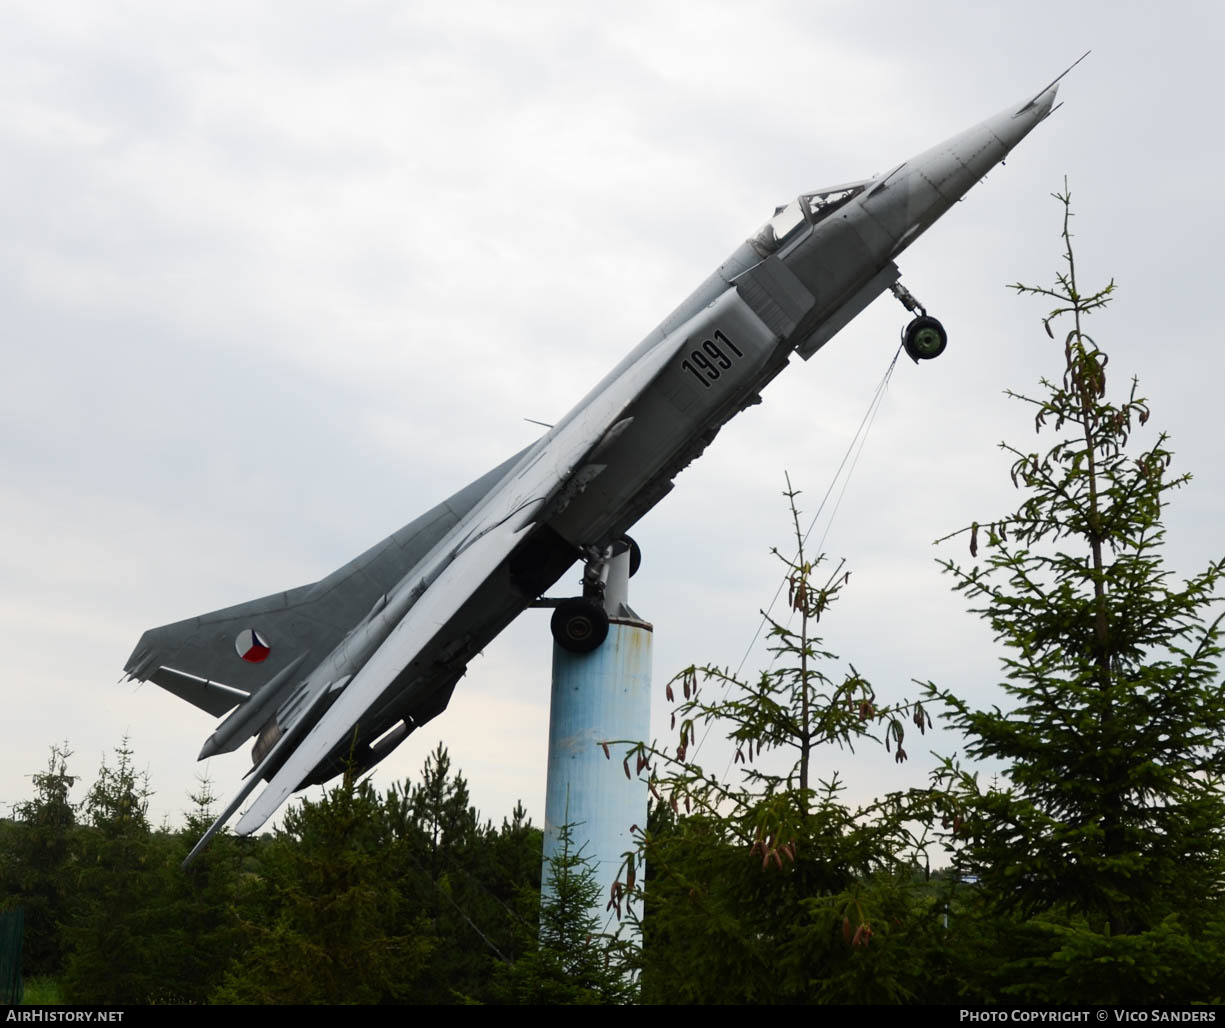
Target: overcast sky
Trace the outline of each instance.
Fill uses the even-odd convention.
[[[1188,574],[1222,552],[1220,245],[1225,236],[1219,6],[1207,3],[881,3],[870,8],[827,2],[553,4],[449,3],[0,3],[0,643],[7,658],[0,715],[0,812],[25,797],[52,744],[66,739],[86,782],[125,732],[154,789],[152,816],[180,821],[212,719],[151,685],[115,684],[142,630],[318,578],[531,441],[540,430],[522,419],[556,420],[774,210],[799,192],[875,174],[1038,90],[1086,50],[1094,51],[1061,85],[1062,108],[900,259],[905,283],[950,330],[947,355],[920,367],[900,362],[824,548],[854,571],[844,599],[823,623],[827,645],[869,678],[886,701],[916,694],[910,679],[934,679],[986,704],[1001,701],[997,649],[939,572],[936,537],[1016,507],[999,440],[1030,441],[1029,413],[1001,393],[1058,373],[1060,349],[1041,332],[1042,303],[1010,294],[1007,282],[1049,283],[1058,267],[1060,208],[1049,196],[1069,176],[1082,284],[1119,283],[1118,300],[1093,323],[1118,388],[1134,371],[1155,410],[1143,442],[1168,429],[1179,467],[1196,475],[1169,512],[1171,565]],[[906,312],[886,296],[808,363],[795,362],[634,530],[646,556],[630,600],[655,628],[655,732],[666,730],[665,680],[692,661],[739,665],[779,579],[769,547],[788,543],[785,470],[815,511],[895,350]],[[447,712],[408,740],[376,773],[381,785],[411,774],[442,739],[485,815],[499,821],[520,797],[542,822],[550,650],[546,612],[529,611],[472,663]],[[931,746],[951,754],[958,740],[908,743],[912,762],[824,754],[823,772],[844,769],[857,795],[923,782]],[[235,790],[250,761],[246,750],[207,763],[222,798]]]

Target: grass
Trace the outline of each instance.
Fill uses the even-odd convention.
[[[58,981],[49,977],[36,977],[25,980],[24,986],[23,1005],[34,1006],[63,1005],[63,1001]]]

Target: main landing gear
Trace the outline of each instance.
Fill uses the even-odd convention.
[[[558,601],[538,600],[541,605],[555,606],[549,627],[555,640],[564,650],[575,653],[587,653],[593,651],[603,643],[609,632],[609,615],[605,603],[605,588],[608,582],[609,566],[612,559],[628,551],[630,576],[636,573],[641,563],[641,551],[636,542],[627,536],[612,545],[603,548],[587,547],[584,552],[583,595]]]
[[[943,353],[947,344],[947,333],[941,323],[936,319],[927,315],[926,310],[908,290],[897,281],[889,287],[891,292],[910,312],[919,314],[905,328],[902,333],[902,345],[913,361],[934,359]]]
[[[601,605],[585,597],[575,597],[561,601],[555,609],[550,622],[551,632],[556,642],[565,650],[575,653],[587,653],[593,651],[603,643],[609,632],[609,622],[607,613]]]

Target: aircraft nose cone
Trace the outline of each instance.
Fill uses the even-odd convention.
[[[1036,97],[1024,99],[915,158],[913,163],[946,202],[955,202],[1018,145],[1051,111],[1058,88],[1053,85]]]
[[[1059,86],[1054,84],[1044,92],[1011,112],[1006,111],[989,120],[989,125],[998,139],[1010,150],[1014,147],[1040,122],[1052,111]]]
[[[895,257],[944,213],[1011,152],[1052,110],[1058,89],[1057,84],[1053,83],[1037,95],[1021,99],[998,113],[912,158],[867,192],[862,204],[864,211],[897,242],[890,255]]]

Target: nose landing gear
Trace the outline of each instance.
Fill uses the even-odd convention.
[[[902,333],[902,345],[913,361],[934,359],[943,353],[947,344],[947,333],[942,324],[936,319],[927,315],[926,310],[908,290],[896,281],[890,288],[891,293],[911,312],[919,314],[905,328]]]
[[[947,332],[937,319],[925,315],[913,319],[903,331],[903,345],[907,353],[916,363],[921,360],[929,360],[939,356],[944,352],[947,344]]]

